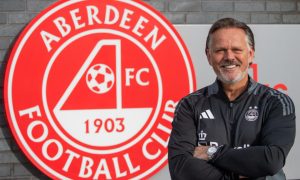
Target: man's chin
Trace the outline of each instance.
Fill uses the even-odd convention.
[[[229,84],[234,84],[242,80],[243,78],[243,76],[241,75],[237,77],[229,77],[219,76],[218,78],[222,83]]]
[[[238,82],[238,80],[231,80],[221,79],[219,78],[220,81],[225,84],[234,84]]]

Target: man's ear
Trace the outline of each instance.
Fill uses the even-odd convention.
[[[255,51],[254,51],[252,47],[249,52],[249,65],[252,65],[253,63]]]
[[[207,59],[209,64],[212,65],[210,60],[211,56],[209,49],[207,48],[205,51]]]

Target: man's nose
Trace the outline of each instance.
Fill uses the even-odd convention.
[[[225,53],[225,59],[234,60],[235,58],[233,51],[229,50],[228,49]]]

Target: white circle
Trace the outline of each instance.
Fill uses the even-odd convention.
[[[137,143],[149,132],[156,121],[161,107],[162,101],[162,91],[163,93],[162,85],[162,81],[159,69],[154,58],[151,53],[146,49],[143,44],[129,35],[122,32],[110,29],[94,29],[92,30],[85,31],[74,36],[68,40],[58,48],[51,58],[48,64],[43,78],[42,93],[42,98],[46,116],[47,116],[51,125],[59,135],[63,139],[68,143],[74,147],[88,153],[97,154],[110,154],[122,151],[129,148]],[[118,147],[113,149],[102,150],[89,148],[90,147],[83,146],[75,142],[65,135],[56,124],[52,117],[48,106],[46,93],[48,77],[52,66],[59,54],[70,44],[76,40],[82,37],[99,33],[103,33],[117,35],[126,39],[132,42],[140,48],[146,55],[151,63],[156,74],[158,86],[158,90],[157,105],[154,112],[152,117],[147,126],[136,138],[123,146]],[[53,113],[59,111],[62,104],[58,103],[58,105],[54,108]],[[71,91],[74,88],[76,84],[75,83],[74,87],[67,88]],[[67,97],[62,96],[61,99],[66,99]],[[71,92],[66,93],[70,94]],[[72,87],[72,82],[71,85]]]
[[[107,92],[113,87],[115,79],[114,76],[113,70],[108,66],[104,64],[96,64],[91,67],[88,70],[86,74],[86,83],[89,89],[93,92],[97,94],[103,94]]]

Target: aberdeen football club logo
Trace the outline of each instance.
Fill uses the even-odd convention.
[[[53,179],[143,179],[151,176],[167,164],[167,148],[175,106],[181,98],[195,89],[195,78],[190,58],[182,41],[170,23],[149,6],[140,1],[122,0],[71,0],[58,2],[43,12],[27,26],[15,44],[10,56],[6,72],[4,93],[7,118],[12,132],[21,149],[35,166]]]

